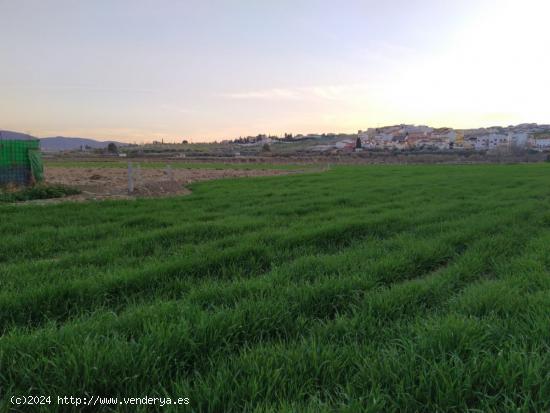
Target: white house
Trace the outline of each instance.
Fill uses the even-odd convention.
[[[541,150],[546,150],[550,149],[550,138],[543,138],[539,139],[531,138],[529,141],[530,146],[536,149]]]
[[[353,142],[350,140],[343,140],[336,143],[335,143],[334,147],[338,149],[343,149],[348,146],[352,144]]]
[[[495,133],[491,133],[486,135],[477,136],[473,146],[477,150],[483,150],[494,149],[499,147],[508,146],[510,142],[508,135],[501,134]]]

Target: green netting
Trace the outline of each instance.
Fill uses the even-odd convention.
[[[0,140],[0,185],[10,184],[23,185],[27,185],[33,182],[33,180],[39,180],[43,179],[43,170],[41,158],[39,153],[40,147],[40,141],[36,139],[31,139],[27,140]]]
[[[29,158],[31,166],[31,171],[34,178],[36,182],[40,182],[44,180],[44,175],[42,159],[40,151],[36,150],[29,150]]]

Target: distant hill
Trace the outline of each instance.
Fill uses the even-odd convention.
[[[5,130],[0,130],[0,139],[11,140],[20,140],[39,139],[35,137],[30,135],[18,132],[9,131]]]
[[[78,150],[82,147],[86,147],[97,149],[106,148],[109,143],[114,143],[118,146],[126,146],[126,143],[114,141],[100,141],[92,139],[73,137],[63,137],[60,136],[56,137],[51,137],[41,138],[41,147],[43,151],[49,151],[53,152],[57,151],[74,150]]]
[[[119,146],[126,146],[129,144],[115,141],[100,141],[92,139],[75,137],[64,137],[60,136],[54,137],[39,138],[23,133],[4,130],[0,130],[0,139],[15,140],[40,139],[41,143],[41,149],[45,151],[56,152],[54,151],[78,150],[82,147],[88,146],[89,148],[98,149],[107,148],[108,144],[112,142]]]

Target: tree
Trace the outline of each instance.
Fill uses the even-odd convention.
[[[107,151],[110,153],[118,153],[118,149],[117,145],[113,142],[110,142],[107,147]]]
[[[265,143],[262,147],[262,151],[265,152],[269,152],[271,151],[270,146],[268,143]]]

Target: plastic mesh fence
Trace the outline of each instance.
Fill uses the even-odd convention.
[[[0,140],[0,185],[12,184],[19,185],[28,185],[34,180],[39,180],[43,177],[42,166],[42,162],[39,154],[40,144],[40,140]],[[36,175],[33,174],[33,170],[37,171]],[[31,164],[31,156],[33,159]]]
[[[28,153],[29,153],[29,158],[31,166],[31,171],[34,178],[37,182],[43,181],[44,177],[44,173],[41,152],[38,150],[30,149]]]

